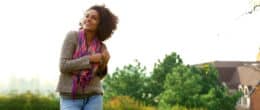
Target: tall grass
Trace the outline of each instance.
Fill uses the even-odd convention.
[[[44,96],[39,93],[32,93],[28,91],[29,92],[18,94],[14,94],[14,93],[7,95],[0,95],[0,110],[59,110],[59,101],[57,97],[53,94],[50,94],[46,96]]]

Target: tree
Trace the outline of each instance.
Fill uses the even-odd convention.
[[[180,65],[178,66],[173,68],[173,72],[169,74],[167,74],[166,79],[164,83],[164,87],[165,91],[163,91],[160,95],[160,105],[164,106],[169,107],[173,106],[177,104],[178,105],[185,106],[191,108],[205,108],[211,110],[231,110],[235,109],[235,105],[240,95],[237,93],[233,95],[228,94],[228,92],[227,88],[222,85],[218,80],[218,75],[217,71],[213,66],[209,65],[205,65],[201,68],[200,68],[193,66],[188,66]]]
[[[141,67],[141,65],[137,60],[135,65],[130,64],[126,66],[125,65],[122,69],[118,69],[118,67],[115,72],[110,76],[110,75],[107,76],[104,82],[105,92],[105,98],[108,99],[118,95],[125,96],[129,96],[137,100],[144,102],[146,102],[146,97],[147,97],[146,93],[146,89],[148,85],[147,82],[147,77],[144,75],[146,74],[145,72],[146,68],[145,67]]]
[[[233,95],[228,94],[227,88],[221,84],[218,80],[218,73],[216,69],[211,65],[203,65],[200,67],[185,65],[182,63],[182,59],[176,53],[172,53],[164,58],[163,62],[158,61],[158,63],[156,63],[151,76],[145,76],[145,67],[142,67],[138,61],[136,65],[129,65],[125,66],[121,69],[117,69],[112,75],[108,75],[104,82],[105,86],[105,99],[109,99],[115,96],[129,96],[135,100],[142,102],[147,105],[151,105],[156,106],[159,104],[159,108],[162,108],[163,110],[170,109],[175,106],[179,105],[188,109],[198,109],[221,110],[231,110],[235,108],[235,104],[240,96],[239,92]]]
[[[161,63],[160,59],[155,65],[150,79],[149,80],[149,86],[148,90],[151,97],[150,100],[150,104],[154,104],[153,105],[158,103],[157,97],[160,93],[164,91],[164,89],[163,87],[166,76],[168,74],[172,72],[172,68],[176,67],[180,65],[182,65],[182,58],[181,60],[180,56],[173,52],[169,55],[166,55],[166,56]]]

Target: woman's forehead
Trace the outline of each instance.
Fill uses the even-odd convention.
[[[92,15],[99,16],[99,15],[97,11],[93,9],[92,9],[85,11],[84,15]]]

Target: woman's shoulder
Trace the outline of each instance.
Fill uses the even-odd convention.
[[[78,35],[78,31],[74,30],[71,30],[67,32],[67,36],[77,36]]]
[[[74,30],[71,30],[67,32],[66,36],[66,40],[69,40],[76,41],[78,35],[78,31]]]

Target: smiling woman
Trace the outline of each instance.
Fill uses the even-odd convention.
[[[107,73],[107,67],[108,61],[110,57],[109,53],[103,41],[111,37],[112,33],[116,28],[117,22],[117,18],[107,7],[95,5],[90,8],[85,12],[84,17],[80,22],[81,28],[77,31],[72,31],[68,33],[64,42],[61,54],[60,63],[60,69],[61,73],[57,89],[61,96],[60,101],[61,110],[102,110],[102,99],[103,91],[101,81]]]

